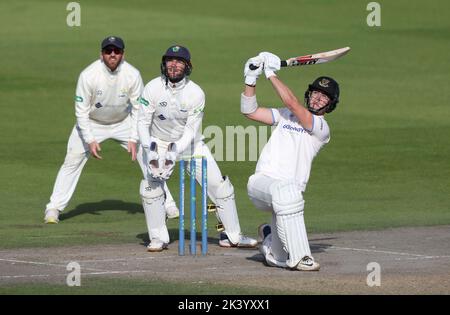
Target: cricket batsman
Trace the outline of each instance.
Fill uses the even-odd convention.
[[[268,142],[263,149],[257,163],[255,174],[249,177],[247,189],[249,197],[257,208],[273,213],[271,224],[262,224],[258,229],[259,238],[263,241],[260,248],[266,263],[270,266],[306,271],[318,271],[321,265],[313,259],[308,241],[304,218],[304,201],[303,196],[310,174],[312,161],[322,147],[330,141],[330,129],[324,117],[326,113],[332,113],[339,101],[339,85],[334,79],[324,76],[319,77],[310,84],[304,95],[304,105],[276,74],[280,67],[280,58],[272,53],[264,52],[246,62],[244,70],[245,82],[244,91],[241,95],[241,112],[248,118],[275,127]],[[263,71],[283,103],[284,108],[268,108],[259,106],[256,96],[256,80]],[[260,65],[256,70],[250,69],[249,64]]]
[[[144,174],[145,179],[141,181],[140,189],[148,230],[150,243],[146,249],[151,252],[158,252],[166,249],[170,241],[166,223],[165,207],[167,190],[163,189],[165,182],[170,178],[175,166],[175,162],[182,157],[191,156],[205,156],[207,160],[207,184],[208,196],[217,206],[217,214],[226,230],[220,235],[219,245],[223,247],[256,247],[257,240],[244,236],[241,232],[235,201],[234,189],[230,179],[222,174],[208,147],[204,144],[201,132],[201,126],[205,104],[205,94],[199,85],[188,78],[193,69],[189,50],[186,47],[175,45],[168,48],[162,58],[161,65],[161,75],[150,81],[145,87],[141,97],[138,124],[139,138],[143,148],[144,162],[147,168]],[[201,164],[199,158],[197,162],[196,179],[201,184]]]

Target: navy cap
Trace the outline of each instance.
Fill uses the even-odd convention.
[[[125,47],[123,40],[119,37],[115,36],[109,36],[102,41],[101,46],[102,51],[105,47],[110,46],[114,46],[118,48],[123,50]]]
[[[190,53],[188,49],[182,46],[176,45],[169,47],[163,57],[163,60],[168,57],[176,57],[181,58],[188,62],[189,64],[191,58]]]

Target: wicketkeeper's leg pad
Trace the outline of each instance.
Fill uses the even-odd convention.
[[[239,222],[235,200],[234,189],[228,177],[225,176],[216,191],[214,196],[216,201],[217,209],[217,214],[220,219],[222,223],[226,233],[231,243],[235,244],[239,243],[241,230]]]
[[[165,200],[165,194],[163,188],[163,181],[152,181],[142,180],[140,184],[140,192],[142,199],[146,220],[150,241],[153,239],[157,239],[165,243],[169,244],[169,235],[166,224],[166,215],[164,206]]]

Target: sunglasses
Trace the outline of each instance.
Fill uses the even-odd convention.
[[[118,48],[105,48],[103,51],[103,53],[109,55],[110,55],[113,51],[116,55],[124,53],[123,52],[123,50]]]

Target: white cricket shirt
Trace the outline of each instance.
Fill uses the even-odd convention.
[[[202,89],[195,83],[187,78],[175,84],[168,82],[167,86],[164,77],[157,77],[149,82],[145,87],[141,97],[138,124],[140,140],[144,147],[150,144],[150,135],[161,140],[175,143],[177,148],[177,152],[181,153],[187,149],[194,139],[202,139],[200,127],[203,116],[203,112],[205,105],[205,95]]]
[[[304,191],[310,175],[312,161],[319,151],[330,139],[330,134],[329,127],[323,116],[319,116],[313,115],[313,123],[312,130],[308,131],[300,125],[297,118],[289,109],[285,108],[275,109],[271,109],[276,127],[273,131],[269,140],[262,151],[256,167],[256,173],[262,173],[276,179],[289,180],[295,180],[302,191]]]
[[[135,142],[138,140],[137,127],[137,117],[139,106],[138,104],[140,95],[143,89],[143,83],[142,78],[138,70],[124,60],[113,73],[101,60],[97,60],[82,71],[79,77],[76,90],[75,103],[75,108],[78,126],[81,130],[84,140],[89,143],[95,140],[91,130],[91,121],[101,124],[108,125],[117,123],[122,121],[131,114],[132,124],[130,131],[130,140]]]

